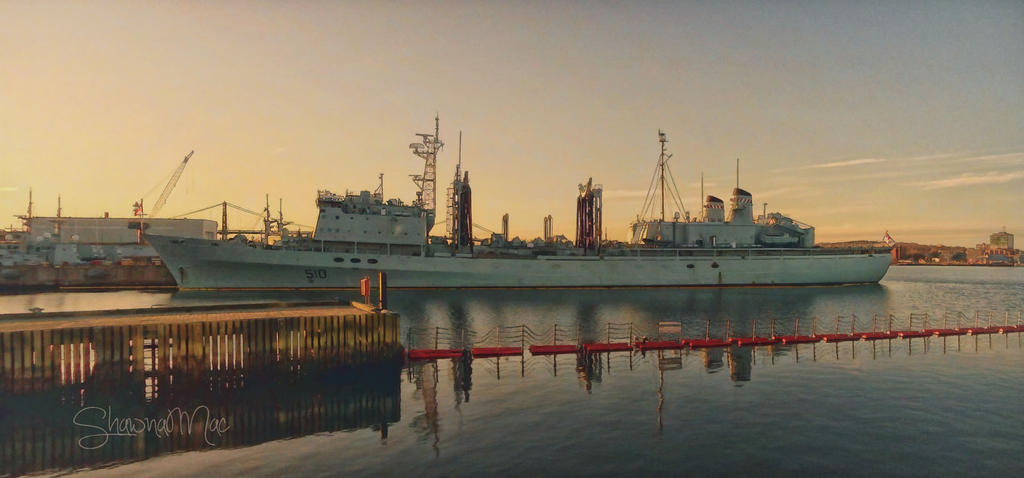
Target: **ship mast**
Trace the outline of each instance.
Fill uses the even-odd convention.
[[[636,241],[650,223],[659,222],[663,223],[666,219],[665,213],[666,195],[672,201],[677,209],[674,220],[678,221],[682,214],[686,214],[686,220],[689,221],[689,214],[685,209],[671,167],[667,162],[674,156],[667,151],[666,145],[668,141],[666,133],[659,129],[658,134],[660,146],[660,152],[658,162],[652,174],[645,199],[636,220],[632,226],[633,234]],[[659,216],[655,216],[655,208],[660,200],[660,222]]]
[[[659,159],[659,175],[661,194],[661,222],[665,222],[665,177],[664,172],[666,156],[665,149],[665,144],[668,140],[666,134],[659,129],[658,133],[659,135],[659,141],[661,145],[661,151]]]
[[[413,182],[420,188],[414,205],[421,207],[425,210],[434,211],[436,207],[435,199],[436,195],[436,164],[437,154],[445,145],[439,140],[439,116],[435,115],[435,130],[434,134],[424,133],[417,134],[421,139],[421,143],[413,143],[409,146],[413,153],[424,160],[424,171],[422,175],[412,175]]]
[[[459,135],[458,158],[454,176],[451,186],[448,190],[447,207],[447,232],[453,243],[457,241],[457,232],[458,198],[462,176],[461,170],[462,132],[460,130]]]

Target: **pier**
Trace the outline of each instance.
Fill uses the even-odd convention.
[[[0,475],[17,475],[52,469],[92,467],[107,463],[139,460],[167,453],[244,446],[315,433],[374,427],[385,438],[389,425],[400,420],[400,380],[403,350],[399,340],[399,317],[392,313],[367,313],[337,305],[291,306],[262,304],[224,310],[222,306],[142,313],[103,312],[84,317],[61,313],[39,318],[24,316],[0,320],[0,395],[6,397],[4,408],[25,411],[0,417]],[[220,432],[204,431],[205,421],[174,422],[168,437],[144,432],[127,437],[89,438],[96,429],[75,425],[75,420],[106,424],[98,415],[109,408],[111,416],[156,422],[182,410],[186,415],[197,410],[222,424]],[[90,406],[97,415],[74,415]]]

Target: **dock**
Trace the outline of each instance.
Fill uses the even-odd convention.
[[[400,421],[400,384],[403,351],[399,338],[399,315],[390,312],[368,313],[339,303],[303,304],[258,304],[37,314],[8,314],[0,317],[0,395],[20,412],[0,421],[0,435],[12,439],[0,441],[0,476],[143,459],[168,453],[245,446],[316,433],[374,427],[385,438],[390,424]],[[220,433],[204,433],[203,426],[213,422],[197,420],[189,429],[175,420],[169,437],[145,433],[124,437],[87,438],[91,429],[73,425],[73,415],[86,406],[111,411],[112,415],[152,421],[205,409],[229,428]],[[81,417],[85,423],[107,423],[94,414]]]
[[[237,366],[280,363],[284,357],[312,356],[325,367],[401,358],[402,348],[399,338],[399,316],[391,312],[370,313],[336,303],[292,304],[271,303],[79,312],[0,315],[0,393],[19,394],[74,383],[87,383],[103,375],[130,376],[140,381],[147,372],[198,364],[197,373],[204,373],[217,364]]]

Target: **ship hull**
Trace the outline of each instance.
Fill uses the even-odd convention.
[[[250,247],[241,243],[147,235],[150,244],[160,253],[180,289],[356,289],[361,278],[386,271],[391,288],[528,288],[744,286],[830,285],[878,282],[885,275],[890,262],[889,254],[770,254],[729,250],[701,255],[636,257],[632,256],[579,257],[545,256],[538,258],[478,258],[442,256],[426,257],[403,255],[364,254],[281,250]]]

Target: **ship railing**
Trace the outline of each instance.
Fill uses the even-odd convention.
[[[531,345],[566,345],[573,344],[577,345],[581,344],[581,326],[571,327],[554,323],[552,326],[534,335]]]
[[[993,324],[1007,326],[1024,324],[1024,311],[1017,310],[1015,314],[1008,310],[1000,312],[995,310],[976,310],[972,316],[962,311],[954,310],[955,311],[945,310],[943,313],[943,328],[948,328],[951,321],[956,329],[973,327],[978,328],[983,325],[990,328]],[[1000,315],[1002,320],[1000,324]]]
[[[479,336],[472,344],[475,346],[513,347],[517,346],[525,350],[527,344],[531,344],[539,339],[539,335],[528,326],[524,324],[511,326],[496,326]]]
[[[613,341],[624,340],[631,344],[634,343],[636,335],[636,331],[632,322],[623,323],[607,322],[604,337],[606,343],[612,343]]]
[[[407,333],[407,347],[410,349],[418,348],[447,349],[466,349],[473,341],[476,332],[463,328],[450,328],[437,326],[433,327],[410,328]]]
[[[735,248],[727,247],[705,248],[654,248],[633,247],[616,250],[612,249],[606,249],[605,256],[615,256],[617,252],[622,251],[619,255],[629,257],[725,257],[738,256],[742,257],[751,256],[826,256],[856,254],[889,254],[890,249],[868,248],[763,248],[739,247]]]

